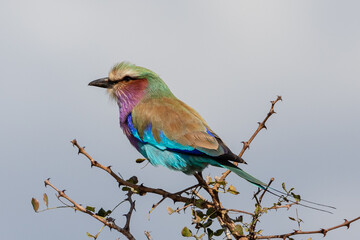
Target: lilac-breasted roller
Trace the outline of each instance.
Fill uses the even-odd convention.
[[[233,164],[232,162],[238,162],[240,163],[245,162],[230,150],[217,134],[212,130],[201,116],[192,108],[174,96],[168,87],[164,82],[157,74],[150,70],[127,62],[122,62],[114,66],[111,70],[108,77],[103,78],[90,82],[88,85],[106,88],[111,97],[115,99],[119,107],[120,115],[120,126],[132,145],[146,158],[155,166],[161,165],[173,170],[183,171],[186,174],[192,174],[198,171],[200,172],[210,164],[211,165],[224,168],[229,170],[253,184],[263,189],[268,185],[257,179]],[[270,188],[278,192],[276,189]]]

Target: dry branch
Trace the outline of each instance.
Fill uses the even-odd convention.
[[[89,215],[101,222],[105,225],[109,227],[110,229],[114,229],[121,233],[125,236],[130,240],[135,240],[135,239],[132,234],[128,231],[129,229],[122,228],[115,224],[115,223],[112,219],[104,218],[95,214],[95,213],[88,210],[77,203],[65,194],[65,190],[60,191],[60,190],[50,183],[49,179],[48,179],[44,181],[45,185],[45,186],[49,186],[55,190],[58,194],[58,198],[62,197],[72,203],[74,208],[79,211]]]
[[[265,125],[267,121],[272,115],[276,113],[274,110],[275,105],[278,101],[282,101],[282,97],[281,96],[277,96],[276,100],[272,101],[271,102],[271,107],[265,118],[262,122],[258,122],[258,127],[248,141],[244,142],[243,140],[243,147],[241,151],[238,156],[241,158],[245,152],[246,150],[250,148],[250,145],[259,132],[263,129],[267,129],[266,125]],[[223,182],[226,178],[231,172],[232,171],[226,170],[219,179],[218,181],[221,182]],[[217,185],[214,185],[213,189],[218,189],[220,185],[219,184],[215,184]],[[236,165],[238,165],[238,163],[233,163]]]

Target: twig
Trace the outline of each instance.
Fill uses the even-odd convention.
[[[92,212],[86,209],[80,205],[70,198],[65,194],[65,190],[60,191],[60,190],[50,183],[49,179],[48,179],[44,181],[45,185],[45,186],[49,186],[55,190],[58,194],[58,198],[62,197],[72,203],[75,209],[91,216],[102,223],[107,226],[111,229],[114,229],[121,233],[125,236],[130,240],[135,240],[135,239],[131,233],[125,229],[120,227],[116,225],[114,221],[109,221],[109,220],[99,216]]]
[[[269,210],[275,210],[283,208],[286,208],[288,211],[293,205],[297,205],[299,203],[297,202],[292,202],[292,203],[284,205],[276,205],[266,209]]]
[[[261,204],[264,196],[272,182],[274,181],[274,178],[271,178],[265,189],[263,191],[258,200],[257,196],[261,191],[261,190],[254,194],[254,197],[257,203],[255,209],[251,223],[249,229],[249,235],[252,239],[256,234],[255,231],[257,223],[259,222],[259,219],[263,212]]]
[[[336,226],[325,229],[323,229],[312,231],[308,231],[294,230],[293,232],[285,234],[274,235],[262,236],[255,236],[255,239],[274,239],[276,238],[285,239],[291,236],[305,234],[323,234],[324,238],[326,236],[327,232],[334,230],[338,228],[345,227],[345,226],[349,229],[351,223],[352,223],[360,219],[360,215],[359,217],[353,219],[349,221],[345,219],[344,223],[340,224]]]
[[[178,207],[175,211],[174,209],[174,214],[176,212],[180,212],[180,211],[185,209],[189,207],[189,206],[193,206],[193,203],[191,203],[183,207],[179,208]]]
[[[152,238],[149,232],[147,231],[144,232],[148,240],[152,240]]]
[[[228,212],[236,212],[245,214],[253,216],[255,214],[248,212],[244,211],[235,209],[224,209],[226,208],[220,210],[224,210]]]
[[[130,208],[127,214],[123,215],[126,217],[126,222],[124,228],[126,231],[130,232],[130,223],[132,214],[135,209],[135,201],[132,200],[132,195],[133,193],[130,189],[127,194],[128,198],[125,200],[128,201],[130,204]]]
[[[271,101],[271,106],[270,110],[265,118],[262,122],[258,122],[259,126],[258,127],[248,141],[244,142],[241,143],[243,143],[243,147],[241,151],[238,156],[241,158],[246,150],[250,148],[250,145],[259,132],[263,129],[267,129],[266,125],[265,125],[268,119],[275,113],[274,108],[275,104],[279,101],[282,101],[282,97],[281,96],[277,96],[277,99],[273,101]],[[231,171],[227,170],[228,171],[225,171],[219,179],[219,182],[221,182],[225,180],[225,178],[229,175]],[[212,188],[217,190],[219,188],[220,184],[215,184]],[[238,165],[238,163],[233,163],[236,165]]]
[[[150,219],[150,215],[153,210],[155,210],[155,208],[163,202],[166,198],[167,197],[163,197],[158,203],[154,204],[153,205],[149,212],[148,219],[149,221]]]

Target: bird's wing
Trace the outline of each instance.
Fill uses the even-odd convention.
[[[127,122],[133,136],[140,141],[150,144],[162,150],[166,149],[169,150],[194,154],[206,155],[216,157],[229,154],[231,152],[217,135],[211,130],[203,119],[196,111],[179,100],[175,98],[163,98],[159,99],[151,99],[137,105],[128,117]]]

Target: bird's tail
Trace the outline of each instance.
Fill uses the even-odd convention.
[[[299,205],[309,208],[329,213],[333,213],[332,212],[319,208],[299,203],[299,202],[294,199],[295,200],[290,200],[289,197],[293,198],[293,196],[276,189],[268,186],[269,185],[259,180],[241,169],[230,162],[220,162],[222,163],[217,162],[217,166],[218,165],[233,172],[242,178],[262,189],[265,190],[271,194],[278,197],[282,197],[283,196],[287,198],[287,200],[293,203],[297,203]],[[335,209],[337,208],[328,205],[317,203],[303,199],[301,199],[301,201],[318,206]]]

